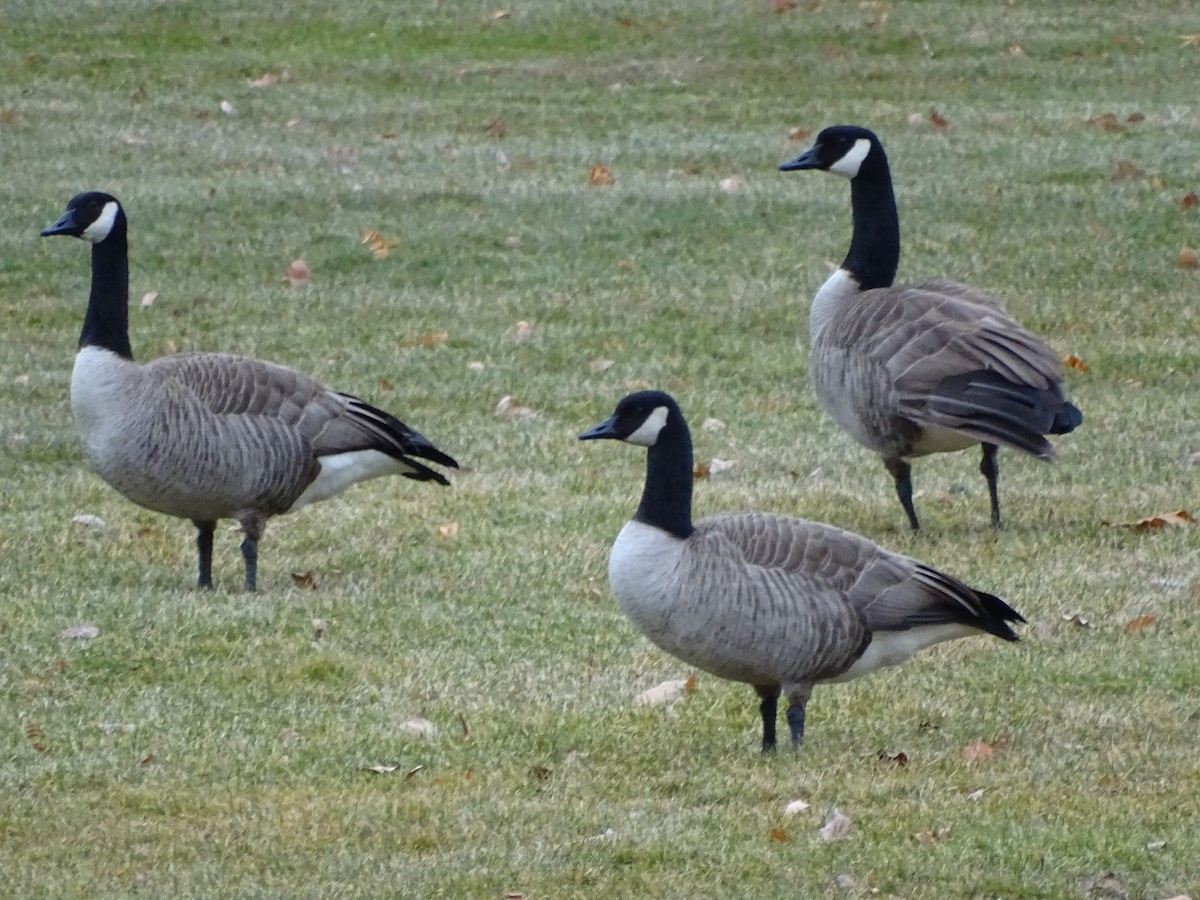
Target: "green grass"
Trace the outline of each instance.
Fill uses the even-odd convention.
[[[779,16],[767,0],[480,3],[15,2],[6,6],[0,50],[0,205],[0,559],[0,892],[22,897],[168,896],[723,897],[739,896],[1162,897],[1200,892],[1199,530],[1135,533],[1102,525],[1200,503],[1197,273],[1174,266],[1181,246],[1200,247],[1200,216],[1178,202],[1200,186],[1195,108],[1200,52],[1179,39],[1199,27],[1190,2],[1133,2],[1099,12],[1093,3],[807,3]],[[690,672],[643,640],[615,609],[604,578],[607,547],[636,502],[644,461],[636,449],[574,441],[640,382],[675,392],[694,425],[713,415],[726,429],[696,432],[698,457],[736,459],[737,466],[697,487],[697,514],[754,506],[833,522],[939,566],[1007,599],[1032,622],[1018,646],[980,639],[941,647],[900,669],[815,692],[806,747],[761,758],[753,692],[701,675],[697,693],[671,708],[633,706],[641,690]],[[466,464],[449,491],[389,479],[272,523],[263,542],[259,595],[243,596],[235,534],[220,532],[213,594],[195,592],[191,526],[131,506],[85,469],[66,397],[88,276],[85,247],[36,237],[82,189],[117,193],[131,217],[134,354],[149,359],[171,346],[255,354],[297,367],[393,410]],[[925,533],[908,535],[886,472],[821,414],[806,383],[806,303],[849,240],[846,184],[824,176],[778,174],[774,165],[804,148],[786,134],[838,122],[865,123],[881,133],[893,160],[905,238],[901,277],[957,276],[1001,296],[1018,319],[1091,366],[1067,380],[1087,419],[1054,466],[1002,455],[1003,532],[992,533],[974,453],[920,460],[914,468]],[[850,840],[822,845],[816,830],[833,805],[855,822]],[[962,760],[963,746],[1008,734],[1012,748],[982,763]],[[530,423],[495,419],[492,409],[508,393],[539,413]],[[363,228],[400,240],[384,261],[358,243]],[[293,257],[308,261],[313,281],[295,290],[279,280]],[[1108,111],[1146,119],[1109,133],[1087,123]],[[85,621],[102,629],[95,641],[60,641],[59,631]],[[432,738],[409,737],[399,726],[421,714],[439,728]],[[952,123],[944,132],[908,124],[934,109]],[[613,187],[588,187],[594,163],[613,171]],[[1113,181],[1118,161],[1131,160],[1145,176]],[[950,826],[950,835],[928,848],[914,834]],[[288,574],[310,570],[319,588],[300,590]],[[71,522],[81,512],[104,518],[103,532]],[[786,821],[783,806],[800,797],[812,808]],[[519,319],[535,328],[524,343],[510,338]],[[730,174],[745,180],[733,196],[717,187]],[[445,330],[445,346],[410,346]],[[905,768],[878,758],[902,750]]]

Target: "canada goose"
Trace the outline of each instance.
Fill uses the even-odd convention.
[[[642,391],[623,398],[610,418],[579,436],[581,440],[614,439],[648,448],[646,478],[640,506],[613,543],[608,570],[611,587],[621,609],[652,642],[685,662],[718,676],[753,685],[761,700],[764,752],[775,748],[777,701],[782,689],[789,702],[787,717],[793,746],[803,740],[806,705],[816,682],[851,680],[881,667],[899,664],[920,650],[945,640],[986,632],[1009,641],[1019,640],[1008,624],[1025,620],[1000,598],[978,590],[914,560],[887,551],[861,536],[824,524],[762,512],[723,513],[692,523],[693,457],[689,429],[677,403],[664,392]]]
[[[391,474],[448,485],[445,476],[414,460],[414,456],[457,469],[457,462],[399,420],[351,395],[330,390],[295,370],[257,360],[215,353],[176,354],[140,365],[133,362],[128,333],[127,218],[117,199],[103,192],[75,195],[60,219],[40,234],[75,236],[93,244],[91,289],[71,382],[72,408],[88,461],[101,478],[127,498],[151,510],[191,520],[198,529],[199,587],[212,588],[211,565],[214,528],[220,518],[234,518],[242,524],[246,591],[256,590],[257,543],[269,518],[333,496],[358,481]]]
[[[870,130],[853,126],[833,126],[821,131],[811,149],[779,167],[783,171],[821,169],[850,179],[853,235],[847,258],[815,294],[810,313],[810,376],[821,405],[851,437],[882,456],[913,530],[920,526],[913,506],[910,458],[982,444],[981,472],[987,480],[993,526],[1000,526],[997,452],[1003,444],[1049,462],[1056,450],[1044,435],[1069,433],[1082,423],[1082,411],[1064,399],[1060,358],[1039,338],[1020,327],[996,300],[968,286],[946,280],[892,287],[900,255],[899,221],[888,163],[881,143]]]

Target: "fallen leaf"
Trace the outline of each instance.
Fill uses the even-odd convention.
[[[362,230],[361,244],[368,245],[375,259],[385,259],[389,254],[391,249],[399,245],[399,239],[386,237],[376,230]]]
[[[718,184],[720,191],[724,193],[731,194],[738,192],[743,187],[743,180],[740,176],[734,175],[720,180]]]
[[[1146,118],[1145,114],[1139,111],[1136,111],[1127,116],[1126,122],[1132,124],[1137,124],[1143,122]]]
[[[980,788],[967,793],[965,796],[968,801],[976,802],[982,798],[986,789]]]
[[[810,808],[810,804],[803,800],[798,799],[792,801],[787,804],[784,810],[784,815],[788,817],[794,816]]]
[[[437,733],[437,728],[432,722],[423,717],[415,717],[402,723],[398,726],[398,730],[402,733],[417,737],[434,737]]]
[[[306,263],[301,259],[294,259],[285,272],[282,280],[293,287],[297,287],[307,283],[311,277],[311,273]]]
[[[484,131],[486,134],[497,139],[503,139],[507,134],[507,126],[503,119],[497,118],[489,122]]]
[[[731,468],[736,465],[736,461],[732,460],[725,460],[717,458],[713,458],[708,467],[710,476],[714,476]]]
[[[163,349],[164,355],[170,355],[176,353],[178,349],[176,342],[170,339],[168,339],[163,342]]]
[[[552,776],[552,771],[544,766],[535,764],[529,768],[529,773],[535,780],[544,781],[548,780]]]
[[[1064,365],[1068,368],[1074,369],[1081,372],[1088,372],[1088,366],[1085,361],[1074,353],[1069,353],[1064,359]]]
[[[1200,199],[1196,192],[1190,192],[1181,199],[1179,205],[1181,210],[1189,210],[1197,207],[1200,203]]]
[[[770,829],[769,837],[771,842],[786,843],[790,843],[791,839],[784,829],[777,827]]]
[[[452,539],[457,536],[459,529],[459,522],[450,522],[438,526],[436,533],[438,541],[444,541]]]
[[[326,631],[327,624],[325,620],[318,618],[314,618],[310,620],[313,628],[313,635],[312,642],[315,647],[321,641]]]
[[[787,139],[790,141],[797,142],[806,140],[809,136],[811,132],[809,130],[802,127],[794,127],[787,132]]]
[[[494,414],[498,418],[505,418],[517,421],[529,421],[537,418],[537,413],[530,408],[522,405],[512,396],[507,395],[498,402]]]
[[[680,699],[690,692],[687,689],[689,678],[679,680],[669,680],[645,691],[637,696],[634,701],[635,705],[661,705],[674,702]]]
[[[892,752],[884,751],[880,751],[878,756],[880,760],[894,763],[898,767],[904,767],[908,765],[909,759],[907,755],[904,751],[898,751]]]
[[[598,163],[592,166],[589,171],[588,179],[590,186],[609,186],[614,183],[614,179],[609,169],[602,164]]]
[[[103,530],[107,528],[107,524],[105,520],[97,516],[89,514],[78,514],[73,517],[72,521],[77,524],[90,528],[94,528],[99,530]]]
[[[1179,36],[1183,46],[1196,46],[1200,47],[1200,33],[1192,33]]]
[[[130,734],[135,732],[137,727],[136,724],[130,723],[99,723],[99,728],[107,734]]]
[[[377,765],[365,766],[363,771],[368,771],[377,774],[389,774],[395,772],[400,768],[398,764],[375,764]]]
[[[0,124],[11,124],[15,122],[16,116],[15,112],[11,107],[6,107],[0,110]]]
[[[1176,262],[1178,267],[1193,270],[1200,269],[1200,258],[1195,251],[1189,248],[1185,247],[1180,252]]]
[[[624,259],[618,262],[618,267],[624,271],[631,272],[636,269],[636,264],[634,260],[630,259]]]
[[[947,838],[950,834],[952,829],[951,826],[943,826],[930,831],[918,832],[915,836],[920,843],[925,846],[931,847]]]
[[[148,766],[154,763],[156,758],[154,753],[149,753],[140,760],[140,764],[143,766]]]
[[[303,589],[316,590],[317,586],[314,575],[314,571],[310,569],[303,573],[291,573],[291,577],[295,585]]]
[[[978,739],[962,748],[960,752],[960,757],[965,761],[970,762],[985,761],[991,758],[994,752],[993,747],[982,739]]]
[[[1060,617],[1065,621],[1078,628],[1091,628],[1091,624],[1089,620],[1079,613],[1065,613]]]
[[[392,382],[385,377],[380,377],[377,382],[379,388],[384,391],[390,391],[394,390],[394,386]]]
[[[1179,527],[1196,524],[1196,520],[1186,509],[1177,511],[1159,514],[1151,516],[1132,522],[1116,523],[1115,527],[1121,527],[1128,528],[1138,533],[1142,533],[1169,527]],[[1103,520],[1102,525],[1112,526],[1115,524]]]
[[[1089,119],[1087,121],[1087,125],[1106,131],[1113,132],[1117,132],[1121,131],[1123,127],[1114,113],[1109,112]]]
[[[708,463],[701,462],[696,464],[693,473],[693,480],[702,480],[710,477],[710,469]]]
[[[1142,177],[1146,173],[1128,160],[1119,160],[1113,173],[1110,180],[1130,180]]]
[[[528,339],[533,333],[533,326],[527,321],[521,320],[516,323],[511,336],[514,343],[521,343]]]
[[[142,296],[141,301],[141,306],[143,309],[148,308],[153,305],[160,293],[156,291],[149,291]]]
[[[1125,624],[1124,629],[1126,633],[1136,633],[1143,630],[1156,621],[1156,617],[1152,615],[1143,615],[1134,618]]]
[[[228,100],[221,100],[219,106],[222,113],[232,116],[236,113],[235,107]]]
[[[822,842],[831,842],[843,840],[849,836],[852,826],[851,820],[842,813],[838,808],[834,807],[830,811],[818,832],[818,839]]]
[[[614,365],[614,360],[603,358],[597,358],[592,360],[588,364],[588,368],[591,373],[596,374],[606,371]]]
[[[943,129],[948,128],[950,124],[949,120],[944,117],[935,111],[931,111],[929,115],[929,121],[932,127],[936,129]]]
[[[511,14],[507,9],[498,9],[491,14],[491,20],[500,20],[509,18]]]
[[[417,347],[430,348],[441,346],[447,343],[449,335],[447,331],[438,331],[417,335],[407,335],[400,340],[399,346],[403,348]]]
[[[486,367],[482,361],[469,361],[466,367],[471,371],[476,372],[483,371]]]
[[[773,8],[775,13],[780,14],[785,13],[796,8],[797,6],[796,0],[773,0]]]
[[[44,753],[48,750],[45,741],[45,734],[41,727],[35,723],[30,723],[25,726],[24,731],[28,741],[33,749],[40,753]]]
[[[698,686],[698,679],[696,675],[692,673],[685,681],[683,687],[683,692],[685,696],[689,696],[695,692]]]
[[[266,72],[259,77],[248,82],[249,86],[256,87],[266,87],[276,84],[279,80],[277,74]]]
[[[412,777],[425,768],[423,765],[417,765],[405,773],[405,780],[411,779]]]
[[[101,632],[98,626],[91,624],[78,624],[67,628],[59,633],[59,638],[65,640],[88,640],[97,638]]]

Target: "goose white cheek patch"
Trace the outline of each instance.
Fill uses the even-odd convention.
[[[104,206],[98,218],[84,230],[81,237],[89,242],[96,243],[104,240],[109,234],[115,222],[118,209],[118,204],[114,201],[108,201]]]
[[[668,410],[666,406],[659,406],[654,409],[639,428],[625,438],[625,442],[646,447],[653,446],[656,442],[660,432],[667,422]]]
[[[857,175],[862,164],[871,149],[871,141],[865,138],[858,138],[851,149],[832,165],[829,167],[828,171],[852,179]]]

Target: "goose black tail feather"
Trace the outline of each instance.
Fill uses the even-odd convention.
[[[437,448],[426,438],[390,414],[350,395],[346,395],[350,401],[351,408],[359,417],[372,423],[382,439],[375,449],[414,465],[406,456],[415,456],[451,468],[459,468],[457,461]],[[430,480],[436,474],[423,467],[419,467],[430,474],[425,476],[405,475],[418,480]]]

